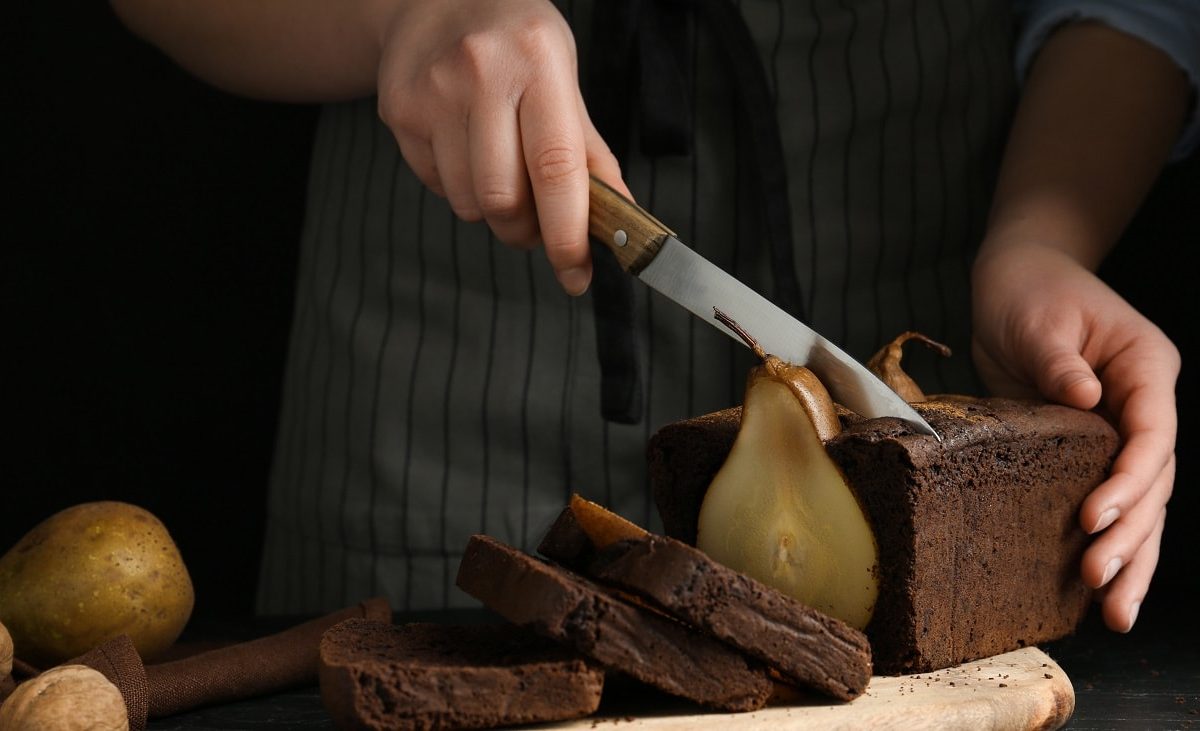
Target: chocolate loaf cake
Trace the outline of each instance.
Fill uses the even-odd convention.
[[[671,619],[620,600],[601,587],[561,567],[540,560],[487,536],[472,536],[459,566],[456,584],[509,621],[571,647],[605,666],[669,693],[715,708],[731,711],[746,711],[763,707],[774,687],[763,669],[753,666],[742,654]]]
[[[351,618],[327,630],[320,644],[319,682],[323,702],[339,729],[369,729],[373,730],[479,728],[570,719],[590,715],[599,706],[605,673],[574,653],[527,630],[510,625],[463,626],[432,624],[391,625],[369,620]]]
[[[870,522],[878,545],[880,589],[866,632],[872,647],[875,672],[889,674],[925,672],[1061,637],[1072,632],[1089,606],[1090,591],[1079,579],[1079,560],[1088,540],[1076,521],[1084,497],[1107,476],[1119,443],[1115,430],[1097,414],[1050,404],[1017,400],[938,397],[913,405],[944,439],[916,434],[899,419],[864,419],[841,412],[843,431],[826,442],[826,449],[847,478]],[[655,500],[667,534],[694,545],[700,508],[708,486],[729,452],[740,424],[741,409],[731,409],[663,427],[648,444],[649,467]]]
[[[751,578],[722,565],[695,548],[672,538],[651,534],[614,513],[575,495],[545,536],[538,549],[541,554],[594,578],[640,596],[673,616],[768,664],[790,682],[842,700],[851,700],[864,692],[871,675],[871,650],[864,635],[843,622],[816,611]]]

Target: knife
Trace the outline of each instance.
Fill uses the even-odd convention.
[[[916,431],[941,438],[915,410],[868,369],[825,338],[686,246],[662,222],[594,176],[590,180],[589,234],[612,250],[623,270],[741,343],[742,339],[712,316],[717,307],[750,332],[765,351],[791,363],[804,365],[815,373],[837,402],[865,417],[897,417],[909,423]]]

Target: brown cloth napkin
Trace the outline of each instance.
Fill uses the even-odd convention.
[[[391,623],[391,607],[385,598],[377,597],[263,638],[203,652],[181,659],[145,666],[128,636],[121,635],[66,663],[88,665],[105,675],[121,692],[126,704],[131,731],[144,731],[148,718],[159,718],[204,706],[221,704],[277,692],[288,688],[316,683],[319,665],[319,642],[325,630],[346,619],[362,618]]]
[[[147,666],[146,671],[149,694],[149,716],[156,719],[203,705],[212,705],[261,695],[296,686],[316,683],[319,664],[319,642],[325,630],[342,621],[352,618],[364,618],[391,623],[391,609],[386,599],[378,597],[264,638],[205,652],[183,659]]]
[[[100,672],[120,690],[125,703],[131,731],[143,731],[147,726],[149,703],[149,693],[147,672],[137,651],[128,635],[120,635],[65,663],[86,665]]]

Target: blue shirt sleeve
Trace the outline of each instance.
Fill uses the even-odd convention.
[[[1141,39],[1161,50],[1177,63],[1189,79],[1194,94],[1186,126],[1172,151],[1171,160],[1176,161],[1188,156],[1200,142],[1200,105],[1196,102],[1200,87],[1200,0],[1014,0],[1013,4],[1021,22],[1017,39],[1015,56],[1018,79],[1024,79],[1029,65],[1044,41],[1056,27],[1063,23],[1078,20],[1095,20]]]

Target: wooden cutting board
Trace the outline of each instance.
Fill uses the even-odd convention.
[[[825,731],[848,730],[877,731],[888,729],[919,731],[923,729],[990,729],[994,731],[1023,731],[1027,729],[1056,729],[1064,726],[1074,710],[1075,698],[1072,684],[1063,670],[1038,648],[1023,649],[931,673],[895,677],[874,676],[864,695],[847,704],[831,704],[814,696],[778,697],[762,710],[745,713],[697,713],[695,707],[664,695],[646,694],[611,703],[606,699],[597,715],[571,722],[537,725],[538,729],[602,729],[611,725],[623,729],[742,731],[746,730]]]

